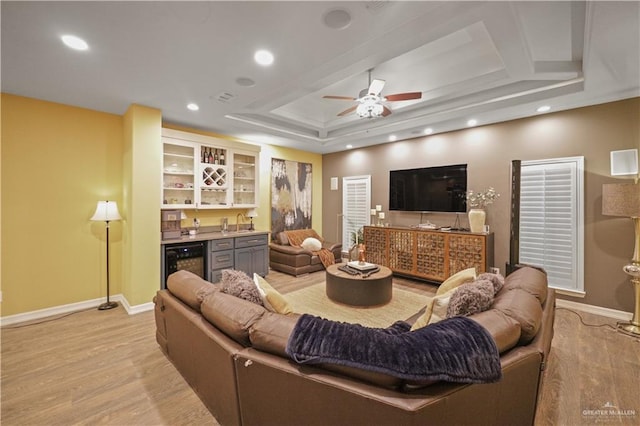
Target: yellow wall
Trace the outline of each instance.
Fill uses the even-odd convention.
[[[122,203],[122,176],[123,122],[120,116],[10,95],[2,93],[2,192],[2,266],[3,316],[94,299],[106,296],[105,223],[89,221],[99,200],[110,199]],[[122,224],[114,221],[111,228],[111,294],[121,293]]]
[[[160,172],[162,165],[161,124],[161,114],[160,110],[132,104],[124,116],[124,142],[123,169],[124,203],[123,208],[125,232],[123,259],[124,268],[122,293],[130,305],[138,305],[151,302],[153,296],[160,286],[160,219],[161,181]]]
[[[253,222],[257,230],[265,230],[270,231],[271,227],[270,216],[271,184],[271,159],[275,158],[312,164],[313,185],[312,190],[312,227],[322,236],[322,155],[293,149],[261,144],[260,161],[260,180],[258,216]],[[181,222],[182,227],[192,227],[193,218],[197,216],[202,226],[220,226],[222,217],[227,217],[230,224],[235,224],[237,213],[246,213],[246,209],[232,209],[224,210],[184,210],[187,218]],[[243,141],[220,134],[193,129],[167,123],[163,123],[163,127],[204,135],[247,143]]]
[[[134,104],[121,116],[2,93],[1,126],[0,227],[2,231],[0,283],[3,297],[2,317],[106,297],[106,247],[104,223],[89,221],[98,200],[117,201],[124,221],[110,223],[110,295],[123,294],[130,306],[148,304],[159,287],[160,272],[161,128],[161,111]],[[313,163],[313,227],[322,235],[322,155],[290,149],[262,145],[259,215],[254,221],[257,229],[270,231],[270,158],[276,158]],[[220,225],[220,217],[229,217],[230,223],[235,223],[235,215],[243,210],[200,210],[198,214],[203,226]],[[189,220],[183,222],[183,226],[190,226],[195,211],[186,211]],[[218,137],[223,135],[199,132]]]

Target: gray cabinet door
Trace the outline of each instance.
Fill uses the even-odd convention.
[[[235,250],[235,269],[243,271],[251,277],[256,273],[264,277],[268,272],[268,247],[266,246],[261,246],[249,247]]]

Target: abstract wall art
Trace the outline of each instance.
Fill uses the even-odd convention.
[[[271,231],[273,236],[284,230],[303,229],[310,229],[312,222],[312,164],[272,158],[271,167]]]

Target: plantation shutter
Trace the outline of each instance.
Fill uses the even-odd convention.
[[[521,167],[520,241],[519,262],[543,267],[547,271],[549,286],[575,293],[583,293],[584,286],[583,269],[583,219],[584,215],[583,186],[583,156],[548,160],[523,161]]]
[[[343,208],[342,215],[342,239],[343,249],[346,250],[352,245],[351,239],[351,235],[370,223],[370,207],[371,203],[370,186],[371,176],[356,176],[352,177],[343,177],[343,197],[342,204]]]

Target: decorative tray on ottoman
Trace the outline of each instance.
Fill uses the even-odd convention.
[[[366,262],[352,261],[351,261],[347,263],[349,267],[362,271],[365,271],[377,268],[378,266],[375,264]]]

